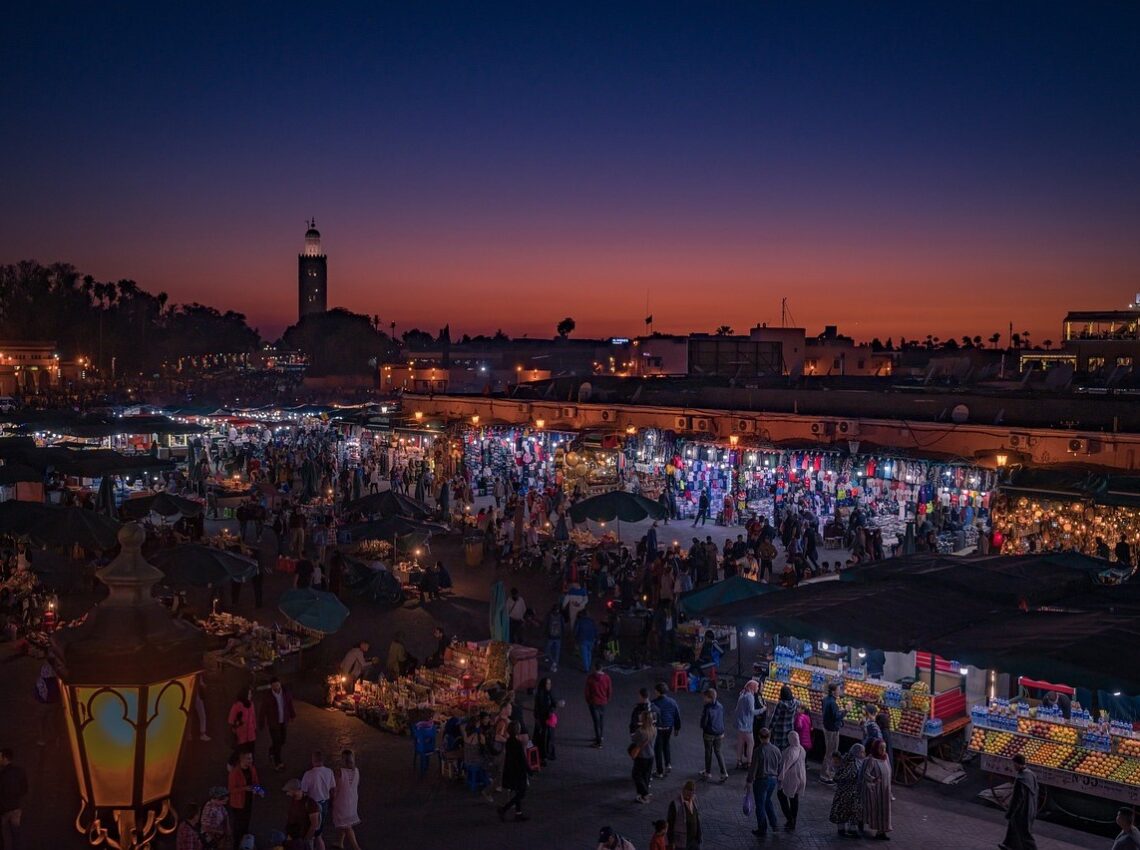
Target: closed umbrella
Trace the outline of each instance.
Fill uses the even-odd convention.
[[[95,510],[105,516],[113,518],[116,512],[115,496],[114,491],[114,475],[102,475],[95,501]]]
[[[451,490],[450,483],[445,481],[441,487],[439,501],[439,508],[440,518],[446,520],[450,512],[450,502]]]
[[[490,627],[490,636],[492,641],[507,642],[509,634],[509,621],[506,606],[506,591],[503,581],[496,581],[491,588],[489,607]]]
[[[339,630],[350,613],[348,609],[335,594],[308,588],[289,590],[282,594],[279,603],[279,609],[286,617],[305,628],[326,634],[334,633]]]
[[[235,553],[202,544],[183,544],[158,551],[151,559],[152,563],[164,572],[169,583],[202,586],[218,585],[228,580],[243,582],[257,575],[258,562]]]

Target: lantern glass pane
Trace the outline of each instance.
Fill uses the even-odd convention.
[[[196,674],[192,673],[177,679],[149,686],[148,693],[146,744],[146,762],[141,802],[147,803],[170,795],[181,747],[187,724]]]
[[[90,793],[85,780],[85,773],[83,763],[83,754],[80,748],[76,732],[75,724],[73,723],[75,700],[72,695],[72,689],[68,687],[62,687],[62,693],[67,731],[76,772],[80,786],[79,790],[82,798],[90,803]]]
[[[128,687],[76,687],[75,692],[79,705],[82,744],[85,750],[91,778],[92,803],[101,807],[128,807],[133,805],[137,728],[141,720],[139,713],[139,688]]]

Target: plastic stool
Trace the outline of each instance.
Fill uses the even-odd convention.
[[[687,690],[689,686],[689,676],[687,671],[683,669],[677,669],[673,671],[671,687],[674,692]]]
[[[541,757],[538,748],[535,746],[531,746],[526,751],[526,756],[529,768],[536,772],[541,770]]]
[[[467,786],[470,791],[477,791],[491,784],[490,777],[484,767],[477,765],[466,765],[466,774]]]

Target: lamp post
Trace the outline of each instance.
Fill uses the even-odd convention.
[[[138,523],[128,523],[118,533],[122,552],[96,575],[109,589],[108,598],[92,610],[83,624],[57,633],[52,641],[61,660],[60,678],[68,734],[82,802],[75,824],[93,846],[105,845],[114,850],[142,850],[150,846],[157,833],[171,833],[177,821],[169,799],[191,709],[196,678],[202,667],[203,637],[191,624],[177,620],[150,594],[153,586],[164,574],[144,559],[140,550],[146,534]]]

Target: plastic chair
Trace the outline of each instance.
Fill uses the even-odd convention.
[[[466,779],[468,789],[473,792],[478,791],[492,783],[489,775],[484,767],[480,765],[466,765]]]
[[[419,772],[421,776],[427,772],[432,755],[437,754],[437,730],[434,724],[424,721],[416,725],[413,729],[413,769],[415,769],[418,761]]]
[[[688,672],[683,669],[674,669],[672,676],[671,688],[674,692],[687,690],[689,686],[689,679]]]

